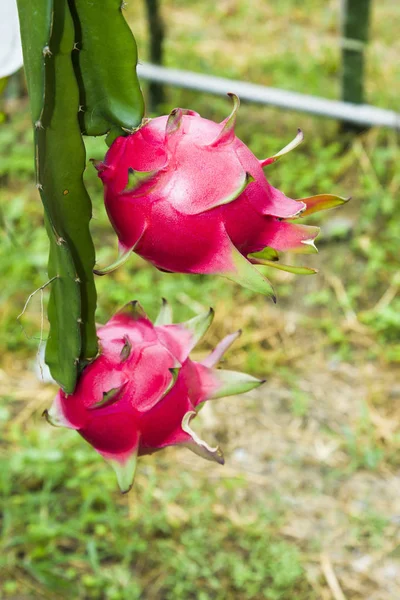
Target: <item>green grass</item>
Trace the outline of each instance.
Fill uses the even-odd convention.
[[[19,324],[16,319],[30,293],[46,282],[47,244],[40,201],[34,185],[32,137],[27,106],[24,102],[11,110],[8,122],[0,126],[0,246],[2,323],[0,329],[0,529],[0,598],[191,599],[227,599],[309,600],[329,595],[323,575],[314,576],[315,553],[323,546],[325,533],[321,521],[305,539],[301,534],[300,507],[321,494],[320,518],[324,524],[325,497],[336,498],[341,482],[351,485],[366,473],[380,477],[399,466],[400,440],[397,433],[380,429],[373,415],[380,410],[388,423],[397,418],[395,402],[384,387],[367,392],[359,382],[341,415],[319,406],[311,390],[304,386],[311,374],[307,361],[317,370],[343,365],[360,370],[371,364],[384,381],[394,380],[400,359],[399,232],[400,211],[399,138],[394,132],[373,130],[357,138],[339,136],[335,122],[244,104],[240,109],[236,133],[262,158],[284,147],[299,126],[305,131],[306,143],[266,171],[271,183],[295,198],[326,191],[354,197],[347,207],[307,220],[322,226],[319,255],[284,258],[321,269],[319,275],[308,279],[272,271],[270,277],[278,291],[278,310],[268,301],[223,279],[162,274],[135,257],[112,276],[97,279],[99,296],[98,321],[103,323],[122,303],[138,298],[153,317],[163,295],[173,304],[177,319],[190,317],[201,307],[215,306],[216,322],[202,349],[233,329],[245,329],[239,344],[227,357],[227,366],[265,377],[291,393],[286,399],[257,397],[219,411],[215,438],[229,449],[225,472],[173,450],[140,461],[136,486],[127,498],[117,492],[113,471],[73,432],[52,429],[39,418],[52,390],[35,382],[31,369],[41,329],[41,296],[36,294]],[[267,3],[236,1],[190,3],[181,1],[162,5],[169,32],[166,45],[166,64],[338,98],[339,62],[336,3],[294,2]],[[397,3],[387,0],[376,5],[368,54],[367,94],[371,103],[395,109],[400,87],[396,80],[398,38],[395,22]],[[347,545],[360,554],[382,548],[390,523],[385,511],[369,505],[358,513],[346,512]],[[116,239],[104,213],[101,185],[91,164],[85,176],[94,204],[93,232],[99,264],[106,265],[116,256]],[[208,118],[223,119],[230,109],[228,100],[170,89],[165,110],[178,105],[192,107]],[[316,430],[308,431],[309,422],[317,423],[317,432],[340,453],[336,461],[312,465],[307,454],[296,455],[296,446],[312,449]],[[236,450],[250,454],[253,436],[260,435],[260,458],[253,457],[249,469],[228,466]],[[137,32],[140,54],[144,59],[146,39],[142,5],[136,3],[127,14]],[[276,419],[283,417],[279,439],[286,442],[284,449],[267,446]],[[101,139],[87,140],[88,158],[100,158],[106,149]],[[280,404],[269,423],[267,406]],[[349,587],[348,598],[362,598]],[[292,442],[289,424],[299,437]],[[338,378],[334,370],[328,386]]]
[[[142,460],[135,489],[130,499],[117,493],[113,474],[73,432],[58,432],[42,427],[24,432],[14,428],[9,431],[5,440],[12,452],[10,457],[1,456],[0,477],[2,524],[0,543],[0,570],[3,574],[3,592],[44,590],[50,597],[103,598],[123,599],[142,598],[184,599],[195,597],[223,599],[230,595],[245,598],[290,599],[293,594],[312,593],[304,578],[300,554],[295,545],[276,538],[274,531],[279,519],[285,518],[282,509],[272,499],[258,503],[256,516],[242,497],[248,494],[246,479],[228,478],[213,490],[207,480],[188,471],[171,468],[167,458],[179,455],[171,451],[159,460]],[[160,471],[169,468],[170,476],[160,488]]]

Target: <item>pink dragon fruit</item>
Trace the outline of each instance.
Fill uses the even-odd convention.
[[[162,308],[154,326],[136,301],[129,303],[105,325],[98,328],[100,356],[85,368],[74,393],[68,396],[60,389],[49,411],[44,412],[50,424],[76,429],[115,469],[120,488],[124,492],[129,490],[133,481],[137,456],[150,454],[167,446],[176,445],[185,446],[206,459],[223,464],[224,460],[220,447],[213,448],[199,438],[191,428],[191,422],[204,402],[211,399],[244,392],[259,386],[264,381],[237,372],[212,369],[224,353],[240,334],[240,331],[229,335],[220,342],[212,353],[201,362],[194,362],[187,356],[211,324],[213,317],[213,309],[184,323],[172,324],[172,312],[164,300]]]
[[[97,270],[97,274],[105,274],[123,263],[133,250],[163,271],[222,275],[258,292],[274,296],[271,284],[254,265],[272,266],[293,272],[307,274],[316,271],[305,267],[291,267],[277,263],[279,251],[295,250],[306,252],[316,251],[314,241],[319,228],[291,222],[291,219],[341,204],[347,200],[331,195],[321,195],[294,201],[269,184],[263,173],[263,167],[274,162],[299,144],[303,137],[300,129],[295,139],[277,154],[264,160],[258,160],[247,147],[235,136],[234,129],[239,99],[231,93],[234,105],[233,110],[229,117],[219,124],[201,117],[193,111],[175,108],[170,115],[145,120],[140,128],[129,136],[117,138],[109,149],[104,162],[97,162],[96,167],[105,187],[105,203],[108,214],[119,239],[120,255],[118,260],[107,269]]]

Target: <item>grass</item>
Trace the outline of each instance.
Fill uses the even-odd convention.
[[[40,383],[32,369],[41,326],[41,296],[36,294],[19,324],[16,319],[30,293],[46,281],[47,244],[41,208],[33,181],[32,139],[27,104],[23,101],[9,107],[9,120],[0,126],[1,234],[0,250],[2,323],[0,329],[0,597],[8,598],[217,599],[309,600],[332,597],[332,571],[347,598],[394,598],[400,595],[393,569],[399,568],[396,550],[400,545],[397,472],[400,454],[397,366],[400,360],[400,314],[398,249],[399,203],[399,138],[393,131],[373,130],[357,137],[339,136],[335,122],[243,104],[239,113],[237,133],[260,158],[276,152],[289,141],[300,124],[306,135],[306,143],[266,172],[271,182],[294,198],[326,191],[354,197],[345,208],[307,220],[321,225],[320,254],[306,257],[303,263],[321,269],[318,277],[302,278],[279,272],[269,274],[278,292],[279,307],[222,279],[162,274],[135,257],[112,276],[97,279],[99,297],[98,320],[103,323],[118,306],[136,297],[154,317],[162,295],[173,304],[177,319],[191,316],[201,307],[215,306],[217,320],[199,352],[209,348],[224,334],[241,326],[245,333],[226,359],[226,366],[269,378],[265,389],[240,399],[221,400],[199,417],[199,425],[210,442],[218,440],[226,451],[227,465],[222,469],[172,449],[140,461],[136,485],[128,497],[118,494],[113,473],[74,432],[52,429],[39,416],[54,395],[54,387]],[[337,24],[339,3],[294,2],[262,3],[226,0],[215,5],[208,0],[202,3],[166,2],[162,7],[169,31],[166,44],[166,64],[332,97],[338,97],[339,51]],[[374,6],[366,85],[369,102],[395,109],[400,89],[395,77],[398,40],[395,24],[397,2],[386,0]],[[115,236],[104,214],[100,182],[89,165],[85,178],[95,206],[92,227],[99,265],[109,263],[116,254]],[[208,118],[223,119],[230,109],[227,100],[170,89],[165,111],[177,105],[192,107]],[[142,5],[134,4],[127,13],[137,34],[140,56],[146,58],[146,36]],[[87,140],[88,158],[100,158],[104,152],[103,140]],[[299,265],[300,256],[286,257]]]
[[[52,431],[48,430],[31,431],[22,445],[18,436],[19,449],[1,469],[1,488],[8,501],[3,504],[3,524],[0,568],[5,577],[3,590],[16,591],[11,582],[29,590],[44,588],[49,596],[66,594],[70,597],[127,599],[149,597],[186,599],[193,596],[195,587],[202,590],[202,598],[225,598],[227,594],[238,594],[243,597],[289,598],[288,593],[309,589],[304,580],[299,553],[294,545],[275,538],[274,531],[277,516],[272,507],[263,506],[256,517],[245,510],[237,514],[237,521],[227,518],[224,502],[229,498],[232,512],[240,508],[240,497],[246,487],[246,481],[227,481],[212,495],[206,481],[197,479],[189,472],[177,472],[161,490],[152,461],[143,461],[132,497],[126,500],[114,491],[114,477],[74,435],[62,436],[55,447]],[[186,490],[184,504],[180,495]]]

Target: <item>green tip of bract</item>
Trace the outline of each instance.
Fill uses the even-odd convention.
[[[315,269],[307,267],[299,266],[286,265],[275,261],[266,260],[261,258],[253,258],[252,261],[256,264],[263,266],[270,267],[287,272],[294,274],[301,275],[309,275],[316,274],[318,271]]]
[[[235,270],[226,272],[220,274],[256,292],[270,297],[276,303],[276,298],[274,290],[270,282],[248,261],[232,244],[232,259],[234,264]]]
[[[274,155],[266,159],[260,161],[261,168],[270,164],[275,162],[295,148],[304,140],[304,136],[302,130],[299,128],[296,137],[288,144],[284,148]]]
[[[92,411],[111,406],[111,405],[116,403],[120,399],[120,395],[126,384],[124,384],[117,388],[113,388],[106,392],[103,392],[103,395],[101,399],[90,406],[88,410]]]
[[[134,320],[144,319],[148,318],[143,308],[139,302],[135,300],[128,303],[113,316],[116,317],[119,315],[124,315],[128,316]]]
[[[248,256],[251,261],[252,258],[257,259],[261,259],[271,261],[278,261],[279,259],[279,254],[274,248],[266,247],[261,251],[249,254]]]
[[[345,198],[331,194],[321,194],[315,196],[299,199],[299,202],[306,204],[306,209],[301,213],[301,217],[309,215],[324,210],[328,210],[347,203],[352,197]]]
[[[213,371],[214,375],[217,379],[219,383],[218,389],[213,393],[212,398],[213,399],[219,398],[232,395],[236,395],[247,392],[265,383],[265,380],[261,380],[252,376],[238,372],[218,369]]]
[[[181,424],[182,430],[190,436],[192,440],[183,444],[197,455],[207,460],[216,462],[222,466],[225,462],[223,453],[219,446],[213,447],[210,446],[196,434],[190,426],[191,419],[196,416],[196,412],[192,411],[188,411],[184,416]]]
[[[121,351],[120,356],[121,362],[122,362],[126,361],[129,357],[132,349],[132,345],[130,341],[128,336],[124,336],[124,345]]]
[[[174,367],[169,369],[169,370],[171,374],[171,379],[161,397],[162,398],[164,398],[171,390],[174,386],[178,378],[180,367],[181,366],[177,367]]]
[[[217,200],[214,204],[207,206],[207,211],[211,210],[219,206],[225,205],[230,203],[237,199],[240,196],[250,183],[256,180],[249,172],[243,172],[242,180],[239,183],[236,189],[230,194],[224,198]]]
[[[121,462],[118,460],[104,457],[106,460],[114,470],[116,474],[118,484],[120,489],[123,494],[129,492],[132,487],[134,479],[137,463],[137,450],[132,453],[132,455],[123,462]]]
[[[42,415],[46,420],[49,424],[55,427],[64,427],[74,429],[75,427],[64,417],[63,412],[60,405],[59,397],[57,395],[50,408],[43,411]]]
[[[133,192],[138,189],[141,185],[151,179],[157,172],[157,170],[142,172],[144,171],[136,171],[132,168],[128,168],[128,181],[126,186],[123,192]]]
[[[134,248],[127,248],[120,251],[118,258],[112,264],[107,267],[100,269],[93,269],[93,273],[100,276],[106,275],[111,273],[121,266],[127,261],[131,254]]]
[[[53,426],[59,426],[49,414],[49,410],[45,409],[42,414],[42,418],[43,416],[49,424]]]
[[[168,118],[166,128],[166,136],[172,135],[178,131],[181,126],[183,115],[183,111],[179,108],[174,108],[171,112]]]
[[[236,118],[240,103],[238,96],[232,93],[226,94],[232,99],[233,103],[233,108],[231,113],[221,124],[221,130],[216,139],[210,144],[210,147],[222,146],[231,143],[234,139],[235,135],[234,130],[236,122]]]
[[[214,311],[211,307],[207,312],[197,316],[181,324],[185,328],[192,332],[193,338],[193,347],[197,344],[209,328],[214,318]]]
[[[173,314],[172,309],[165,298],[162,298],[162,305],[160,309],[159,313],[154,323],[155,327],[156,326],[168,325],[173,323]]]

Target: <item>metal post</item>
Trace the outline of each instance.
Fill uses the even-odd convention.
[[[149,39],[149,52],[151,63],[162,66],[163,58],[164,25],[159,8],[159,0],[145,0],[147,12]],[[165,93],[162,84],[155,82],[150,82],[149,87],[149,100],[150,110],[153,111],[157,110],[158,106],[165,101]]]
[[[368,40],[368,32],[370,16],[371,0],[342,0],[342,100],[356,104],[362,104],[364,101],[364,52],[365,46]],[[342,130],[361,131],[361,127],[342,121]]]

